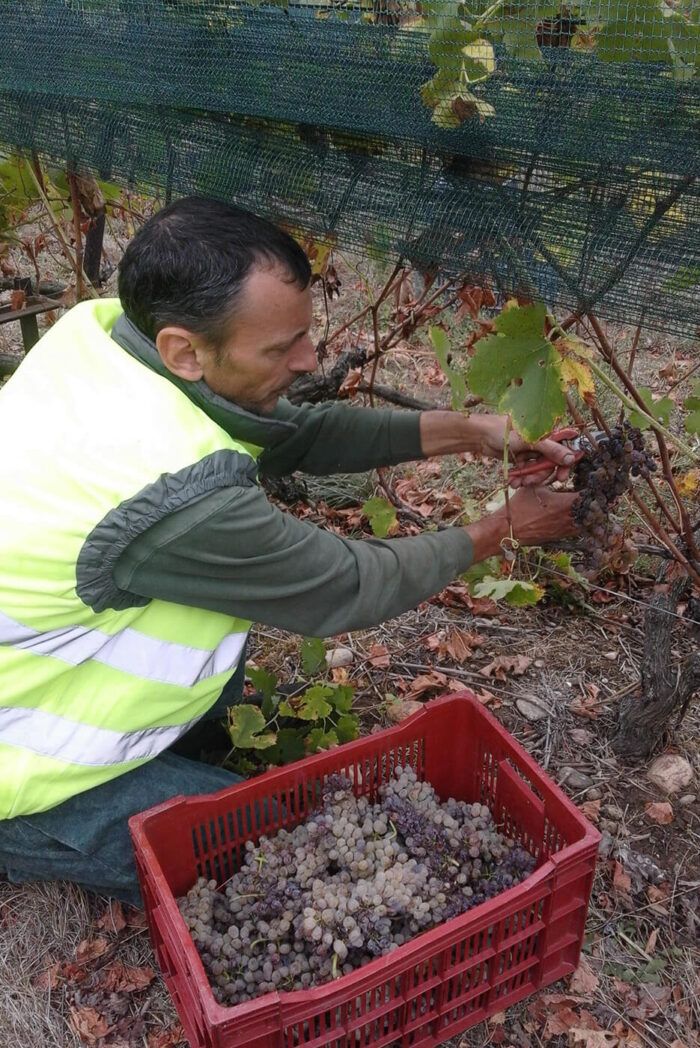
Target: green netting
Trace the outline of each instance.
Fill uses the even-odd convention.
[[[254,3],[159,0],[0,0],[4,38],[0,64],[0,140],[123,183],[157,187],[168,195],[196,191],[231,199],[303,232],[384,257],[488,278],[504,291],[536,292],[553,305],[594,309],[603,316],[681,332],[700,327],[700,81],[693,75],[700,60],[700,5],[694,0],[585,0],[567,5],[536,0],[372,0]]]

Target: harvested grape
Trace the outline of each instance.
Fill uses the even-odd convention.
[[[293,830],[280,829],[275,836],[247,843],[242,868],[219,891],[215,881],[200,878],[185,896],[178,900],[180,911],[199,952],[217,1001],[231,1006],[270,991],[308,988],[349,972],[379,956],[392,952],[417,934],[462,913],[525,879],[534,869],[535,859],[513,840],[498,831],[487,806],[450,799],[442,804],[431,785],[418,779],[412,768],[397,767],[374,803],[354,795],[351,780],[338,775],[329,776],[324,783],[320,807]]]

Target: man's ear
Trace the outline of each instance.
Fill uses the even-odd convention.
[[[203,360],[206,350],[203,346],[199,336],[183,328],[175,326],[166,326],[160,330],[156,336],[155,343],[157,349],[164,364],[172,373],[185,380],[194,382],[203,379]]]

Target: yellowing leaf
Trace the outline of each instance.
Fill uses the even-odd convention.
[[[681,477],[677,482],[678,493],[683,496],[690,496],[696,493],[700,488],[700,469],[692,469]]]
[[[583,398],[587,395],[594,394],[595,388],[593,377],[591,372],[586,364],[570,356],[567,356],[562,358],[561,369],[562,376],[567,385],[575,385]]]
[[[233,746],[242,749],[265,749],[274,744],[276,740],[276,734],[272,732],[264,732],[266,725],[265,717],[257,707],[247,704],[240,704],[229,708],[229,721],[228,728]]]

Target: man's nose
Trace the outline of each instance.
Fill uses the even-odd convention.
[[[315,370],[318,364],[314,343],[308,335],[304,340],[299,342],[289,360],[288,365],[291,371],[295,372],[311,372]]]

